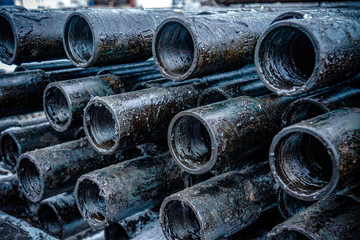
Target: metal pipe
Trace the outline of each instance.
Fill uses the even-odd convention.
[[[44,60],[59,59],[66,57],[62,42],[62,28],[66,19],[73,10],[33,10],[13,11],[3,9],[0,13],[0,24],[1,28],[0,35],[0,59],[3,63],[10,64],[17,64],[25,62],[42,61]]]
[[[39,69],[45,71],[50,71],[64,69],[72,68],[75,66],[70,62],[72,61],[67,60],[63,59],[65,60],[46,61],[42,62],[38,62],[24,63],[19,66],[16,67],[14,71],[16,72],[20,72],[32,70],[37,70]]]
[[[332,193],[335,189],[340,187],[350,180],[358,176],[360,169],[357,160],[360,158],[358,149],[360,146],[360,141],[358,136],[360,127],[360,109],[342,109],[333,111],[301,122],[285,128],[276,135],[273,140],[269,152],[269,162],[274,176],[284,191],[294,197],[307,201],[311,201],[318,200]]]
[[[179,18],[174,17],[164,20],[156,29],[152,45],[154,59],[160,71],[166,78],[177,81],[182,81],[186,79],[203,76],[214,73],[233,70],[252,62],[256,43],[261,34],[266,28],[280,12],[258,9],[237,9],[239,10],[225,11],[195,16],[190,16]]]
[[[39,124],[42,123],[47,122],[47,119],[44,112],[42,111],[40,112],[36,112],[28,114],[14,116],[6,118],[0,120],[0,133],[5,130],[11,127],[22,127]]]
[[[321,200],[302,211],[278,225],[268,234],[268,239],[271,240],[299,239],[320,240],[327,239],[341,240],[350,239],[358,239],[359,235],[360,220],[360,204],[358,200],[359,194],[358,186],[356,192],[357,198],[341,194],[342,195],[334,195]]]
[[[8,176],[2,176],[0,179],[0,210],[9,214],[13,216],[18,216],[25,212],[25,207],[23,195],[18,187],[19,182],[17,177],[15,176],[17,175],[10,175]]]
[[[196,106],[199,95],[206,89],[210,87],[215,86],[226,80],[236,80],[241,81],[245,70],[240,70],[220,74],[216,74],[199,79],[189,80],[191,84],[180,83],[178,87],[161,88],[152,88],[115,95],[103,97],[95,97],[91,99],[84,110],[84,129],[89,141],[96,150],[103,154],[110,154],[125,147],[132,146],[166,137],[166,130],[173,116],[182,110],[191,108]]]
[[[69,193],[65,192],[47,199],[43,200],[40,204],[38,211],[39,221],[40,225],[43,230],[51,235],[56,237],[60,239],[64,239],[72,236],[90,227],[81,216],[77,207],[76,202],[75,196],[73,192]]]
[[[181,112],[174,117],[171,122],[168,129],[168,144],[174,160],[183,170],[192,174],[202,174],[212,170],[224,170],[230,168],[235,164],[245,164],[249,162],[249,155],[265,148],[269,146],[273,137],[281,130],[281,116],[284,110],[295,98],[289,97],[279,97],[270,95],[254,98],[243,96],[220,102],[188,110]]]
[[[311,205],[315,203],[315,201],[304,201],[291,196],[284,191],[285,190],[279,189],[278,193],[277,204],[278,210],[283,218],[283,219],[287,219],[293,216],[306,208]]]
[[[360,62],[360,44],[357,43],[360,38],[360,20],[349,17],[339,17],[331,16],[327,17],[292,19],[288,19],[273,23],[260,37],[256,46],[255,55],[255,62],[258,72],[260,78],[269,89],[279,95],[296,95],[340,82],[348,79],[360,72],[359,66]]]
[[[154,66],[149,66],[118,71],[114,74],[107,74],[98,76],[94,76],[58,82],[49,83],[44,91],[43,100],[44,109],[47,117],[50,123],[54,129],[61,132],[73,127],[82,125],[82,117],[84,108],[90,99],[95,96],[105,96],[117,94],[124,92],[130,91],[134,85],[143,80],[143,77],[154,71]]]
[[[236,171],[229,172],[219,175],[208,180],[171,195],[164,200],[160,209],[160,222],[163,232],[167,239],[218,239],[233,234],[255,222],[259,217],[262,211],[268,208],[276,202],[276,184],[265,163],[240,172]]]
[[[41,200],[58,194],[73,189],[77,180],[82,174],[119,162],[120,160],[119,155],[110,156],[106,156],[96,153],[90,146],[84,137],[83,139],[68,142],[27,152],[21,155],[18,160],[17,172],[22,190],[24,194],[30,201],[37,202]]]
[[[78,179],[75,190],[76,194],[77,202],[80,212],[85,219],[92,227],[103,228],[113,222],[116,222],[148,208],[154,207],[159,204],[168,195],[184,187],[182,171],[173,162],[169,154],[165,154],[156,157],[146,156],[134,159],[117,164],[85,174]]]
[[[296,100],[290,104],[284,112],[282,118],[283,126],[288,126],[317,116],[343,107],[355,107],[360,106],[360,88],[356,86],[343,86],[323,93],[319,93],[302,98]]]
[[[0,145],[1,155],[4,166],[10,170],[14,171],[16,166],[18,157],[23,153],[36,149],[45,147],[50,146],[79,138],[79,134],[81,133],[81,129],[71,129],[65,132],[61,133],[54,130],[49,123],[40,123],[40,124],[23,127],[16,127],[8,129],[2,132],[0,139]]]

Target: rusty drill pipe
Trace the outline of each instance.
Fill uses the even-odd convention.
[[[65,51],[69,59],[78,67],[87,67],[97,65],[119,64],[118,63],[143,61],[151,57],[151,45],[154,32],[158,24],[168,16],[181,15],[172,10],[152,9],[143,10],[139,9],[114,9],[110,10],[102,9],[94,9],[75,12],[67,18],[64,28],[64,37],[63,39]]]
[[[50,123],[54,129],[61,132],[73,127],[82,125],[82,116],[84,108],[90,99],[95,96],[105,96],[117,94],[124,92],[130,91],[134,85],[140,81],[152,71],[152,67],[145,67],[129,70],[118,71],[116,75],[112,74],[108,74],[64,81],[50,83],[44,91],[43,100],[44,109],[47,117]]]
[[[278,210],[281,215],[283,219],[287,219],[293,216],[299,212],[303,210],[309,206],[315,203],[315,201],[304,201],[291,196],[284,191],[285,190],[279,189],[278,194],[277,204]]]
[[[38,215],[38,211],[40,204],[40,202],[33,202],[25,198],[25,210],[26,214],[32,222],[38,224],[39,222]]]
[[[80,212],[85,219],[92,227],[103,228],[111,223],[116,222],[148,208],[154,207],[162,202],[163,199],[170,194],[183,188],[184,187],[182,171],[178,167],[171,159],[170,154],[164,154],[156,157],[146,156],[130,160],[88,173],[81,176],[77,182],[75,190],[76,194],[77,202]]]
[[[66,19],[73,11],[71,10],[54,10],[10,11],[0,11],[0,24],[1,28],[0,35],[0,59],[3,63],[10,64],[17,64],[25,62],[41,61],[55,59],[61,59],[66,57],[62,41],[63,34],[62,29]]]
[[[160,209],[160,222],[163,232],[168,239],[216,239],[229,236],[248,226],[257,220],[262,211],[268,208],[276,202],[276,186],[275,181],[265,164],[261,164],[261,169],[257,166],[248,172],[244,172],[232,171],[219,175],[208,180],[171,195],[164,200]]]
[[[0,120],[0,133],[5,130],[11,127],[22,127],[39,124],[42,123],[47,122],[47,119],[44,112],[42,111],[40,112],[36,112],[28,114],[18,115],[6,118]]]
[[[19,183],[18,179],[16,175],[8,175],[10,176],[2,177],[0,179],[0,210],[9,214],[13,216],[18,216],[25,212],[25,209],[24,198],[19,188]]]
[[[152,88],[115,95],[103,97],[95,97],[91,99],[84,110],[84,130],[89,141],[96,150],[103,154],[111,154],[119,149],[140,144],[158,139],[166,138],[166,130],[173,116],[182,110],[191,108],[196,106],[198,98],[203,91],[224,81],[237,79],[241,82],[245,71],[241,70],[208,76],[200,79],[189,80],[192,84],[179,83],[181,86],[167,88],[159,87]]]
[[[321,200],[317,202],[278,225],[267,235],[269,240],[301,239],[316,240],[330,239],[335,240],[345,240],[359,239],[360,217],[359,188],[358,190],[357,188],[356,197],[346,195],[345,193],[340,195],[336,194]]]
[[[353,178],[357,177],[360,171],[360,167],[358,163],[360,156],[358,150],[360,146],[359,134],[360,132],[360,109],[342,109],[333,111],[301,122],[285,128],[276,135],[273,140],[269,152],[269,160],[272,172],[275,178],[282,188],[285,191],[292,196],[305,201],[313,201],[318,200],[332,193],[336,188],[340,187]]]
[[[102,168],[121,161],[118,155],[110,156],[106,156],[96,153],[87,142],[85,138],[77,140],[68,142],[28,152],[21,155],[18,160],[17,171],[20,183],[23,192],[26,197],[33,202],[37,202],[41,200],[73,189],[77,180],[81,175],[99,168]]]
[[[73,192],[69,193],[65,192],[47,199],[43,200],[40,204],[38,211],[39,221],[40,225],[43,230],[51,235],[56,237],[60,239],[64,239],[91,227],[83,220],[83,219],[77,208],[75,196]]]
[[[74,68],[74,65],[70,62],[72,61],[67,60],[63,59],[65,60],[46,61],[42,62],[38,62],[24,63],[19,66],[16,67],[14,71],[16,72],[20,72],[33,70],[37,70],[39,69],[45,71],[52,71],[56,70],[65,69]]]
[[[160,71],[166,78],[177,81],[182,81],[186,79],[202,76],[218,72],[230,71],[236,69],[253,62],[253,58],[255,46],[257,40],[266,28],[279,13],[262,10],[252,10],[241,9],[239,10],[226,13],[208,14],[200,16],[196,16],[180,18],[170,18],[163,21],[156,30],[153,42],[153,55],[156,63]]]
[[[134,238],[143,229],[151,224],[154,225],[158,222],[158,216],[159,216],[158,212],[148,209],[141,212],[137,213],[118,222],[111,224],[105,228],[104,232],[105,240],[128,240]]]
[[[79,134],[81,134],[81,129],[71,129],[65,132],[61,133],[54,130],[49,123],[45,122],[40,124],[23,127],[16,127],[8,129],[2,132],[0,139],[0,147],[2,159],[4,166],[10,170],[14,171],[16,166],[18,157],[23,153],[36,149],[45,147],[50,146],[79,138]]]
[[[311,91],[329,85],[335,84],[348,79],[360,72],[360,46],[359,42],[360,36],[360,21],[356,19],[341,17],[325,17],[319,18],[290,19],[277,22],[271,25],[261,36],[258,41],[255,52],[255,62],[258,72],[260,78],[269,89],[279,95],[296,95]]]
[[[168,144],[173,158],[180,167],[187,172],[193,174],[202,174],[216,169],[217,170],[225,169],[234,164],[246,164],[248,161],[247,156],[252,153],[256,152],[269,146],[273,137],[281,130],[281,117],[283,112],[290,102],[296,99],[291,97],[279,97],[271,95],[254,98],[243,96],[220,102],[184,111],[176,115],[172,120],[169,126],[168,133]]]
[[[298,99],[291,103],[285,111],[282,117],[282,121],[284,126],[289,126],[307,119],[309,119],[328,112],[345,107],[355,107],[360,106],[360,88],[355,86],[356,87],[348,86],[343,86],[323,93],[319,93],[302,98]]]
[[[256,97],[268,94],[270,94],[270,92],[265,86],[258,78],[257,75],[249,79],[242,82],[226,83],[220,85],[209,89],[204,91],[200,96],[197,103],[198,107],[222,101],[241,96],[245,96]]]

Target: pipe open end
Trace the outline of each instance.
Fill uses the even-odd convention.
[[[5,133],[1,138],[1,152],[4,164],[10,168],[15,168],[17,164],[17,160],[19,156],[19,149],[18,145],[14,139],[11,135]]]
[[[64,131],[68,129],[71,122],[71,118],[72,112],[71,106],[62,90],[56,86],[51,86],[46,89],[44,93],[44,110],[49,121],[53,128],[58,131]]]
[[[294,230],[285,230],[280,233],[276,235],[275,235],[268,239],[275,240],[310,240],[314,239],[298,231]]]
[[[106,219],[106,206],[104,197],[100,193],[100,189],[98,185],[94,182],[87,179],[85,179],[78,183],[76,195],[79,208],[83,215],[92,225],[97,226],[102,225]]]
[[[170,201],[163,206],[161,210],[161,225],[164,233],[168,239],[201,239],[200,224],[193,210],[186,203],[176,200],[172,200],[174,201]]]
[[[78,14],[72,14],[67,20],[65,24],[64,33],[64,46],[66,53],[68,57],[76,66],[81,67],[88,67],[91,63],[90,61],[93,56],[94,49],[94,45],[93,34],[90,26],[86,19],[82,16]]]
[[[84,129],[87,137],[98,152],[105,153],[110,152],[116,147],[118,143],[117,134],[117,124],[113,112],[108,109],[108,107],[100,103],[95,102],[92,104],[88,104],[85,110],[84,115]]]
[[[23,191],[23,192],[28,199],[33,202],[37,202],[41,200],[43,193],[43,187],[44,187],[42,182],[39,170],[35,164],[27,157],[22,157],[19,161],[18,171],[19,181],[22,187]]]
[[[213,139],[211,133],[207,128],[207,125],[195,116],[189,115],[177,115],[180,117],[175,117],[169,127],[168,139],[170,151],[177,164],[187,172],[194,174],[202,174],[210,171],[213,166],[214,158],[213,156],[216,156],[215,150],[212,146]]]
[[[130,239],[126,231],[121,225],[117,223],[114,223],[110,225],[105,229],[104,236],[105,234],[105,240],[128,240]]]
[[[11,24],[7,18],[3,16],[0,16],[0,60],[5,63],[8,64],[12,64],[14,60],[16,53],[16,45],[14,33]]]
[[[199,107],[202,106],[207,105],[218,102],[227,100],[230,98],[220,90],[215,88],[216,89],[211,89],[204,91],[201,95],[198,100],[197,106]]]
[[[275,137],[270,152],[270,164],[275,175],[283,187],[290,195],[306,201],[312,201],[317,200],[329,194],[337,184],[338,177],[335,173],[334,164],[336,163],[334,154],[329,145],[317,135],[305,130],[297,130],[280,133]]]
[[[47,204],[43,204],[39,206],[38,215],[40,224],[44,230],[46,232],[54,236],[59,237],[62,235],[62,227],[57,213],[52,207]]]
[[[190,77],[192,73],[192,69],[195,63],[195,50],[194,41],[192,36],[188,28],[180,22],[174,21],[168,21],[160,26],[155,34],[154,43],[153,50],[154,48],[153,54],[158,66],[160,71],[168,78],[172,80],[181,81],[186,79]]]
[[[292,95],[302,93],[302,91],[306,91],[308,83],[315,69],[316,56],[315,54],[316,50],[310,37],[302,29],[287,25],[283,26],[274,27],[266,33],[258,43],[256,51],[256,62],[260,78],[261,78],[270,89],[278,94]],[[284,23],[280,22],[274,26]]]

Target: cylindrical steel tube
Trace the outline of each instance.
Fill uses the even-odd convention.
[[[254,98],[243,96],[220,102],[184,111],[176,115],[172,120],[169,126],[168,135],[168,144],[173,158],[180,167],[187,172],[194,174],[202,174],[214,169],[225,169],[236,163],[245,164],[249,161],[246,158],[249,154],[269,146],[273,137],[281,128],[281,116],[284,110],[295,98],[287,97],[279,97],[271,95]]]
[[[25,208],[24,199],[22,194],[18,186],[20,184],[16,175],[10,175],[8,176],[2,176],[0,179],[0,210],[9,214],[13,216],[17,216],[25,212]]]
[[[120,161],[118,155],[110,156],[105,156],[95,152],[84,138],[77,140],[68,142],[40,149],[34,150],[23,154],[18,158],[17,172],[22,190],[25,196],[30,200],[34,202],[56,195],[65,191],[73,190],[77,180],[81,175],[91,171],[111,165]]]
[[[160,211],[160,222],[163,232],[168,239],[217,239],[231,235],[246,227],[257,220],[262,211],[272,205],[276,202],[276,186],[275,181],[265,164],[261,164],[261,169],[257,166],[252,169],[248,172],[229,172],[219,175],[208,180],[171,195],[163,201]]]
[[[304,201],[296,198],[288,194],[283,190],[279,188],[278,195],[277,204],[278,210],[283,218],[287,219],[293,216],[315,202],[313,201]]]
[[[87,67],[97,65],[103,65],[128,62],[136,62],[145,60],[151,57],[151,45],[153,35],[158,24],[167,17],[181,14],[169,9],[100,9],[90,9],[73,13],[67,19],[64,28],[64,39],[63,39],[65,51],[68,57],[76,66],[83,67]]]
[[[191,78],[207,75],[213,73],[234,70],[247,64],[253,62],[254,51],[256,42],[260,35],[279,13],[275,11],[248,9],[242,9],[235,11],[231,11],[223,13],[212,13],[196,16],[180,18],[169,18],[163,21],[157,28],[154,36],[153,45],[153,56],[158,67],[165,77],[172,80],[181,81]]]
[[[84,221],[77,207],[76,202],[75,196],[73,192],[69,193],[66,192],[46,199],[41,202],[38,210],[39,222],[43,230],[51,235],[61,239],[64,239],[91,227]]]
[[[282,117],[282,121],[284,126],[288,126],[317,116],[343,107],[356,107],[360,106],[360,88],[355,86],[356,87],[348,86],[343,86],[323,93],[319,93],[302,98],[296,100],[290,104],[284,112]]]
[[[99,152],[105,154],[110,154],[119,149],[166,137],[166,130],[173,116],[182,110],[191,108],[196,106],[198,97],[203,91],[212,86],[215,86],[225,80],[236,80],[241,81],[245,70],[239,70],[226,73],[212,75],[200,79],[192,80],[192,84],[186,84],[182,86],[167,88],[152,88],[104,97],[95,97],[90,100],[87,106],[84,110],[84,129],[88,139],[94,148]]]
[[[103,228],[110,223],[115,222],[141,211],[155,206],[161,203],[164,198],[170,194],[184,187],[182,171],[173,162],[169,153],[155,157],[146,156],[134,159],[117,164],[85,174],[78,179],[75,190],[77,201],[80,212],[87,222],[94,227]]]
[[[55,70],[64,69],[73,68],[74,66],[71,61],[67,60],[63,59],[65,60],[46,61],[44,62],[39,62],[25,63],[15,68],[15,72],[26,71],[33,70],[37,70],[39,69],[45,71],[51,71]]]
[[[79,135],[81,135],[82,130],[78,129],[71,129],[65,132],[61,133],[54,130],[49,123],[43,123],[24,127],[16,127],[8,129],[2,132],[0,139],[0,144],[1,156],[5,166],[12,171],[16,167],[18,157],[23,153],[39,148],[50,146],[79,138]]]
[[[301,122],[283,129],[273,139],[269,152],[269,160],[272,172],[282,188],[289,194],[300,199],[310,201],[318,200],[330,194],[338,187],[340,187],[350,180],[357,177],[360,171],[360,166],[358,162],[360,158],[359,152],[360,142],[360,109],[339,109]]]
[[[1,49],[0,54],[0,59],[3,63],[10,64],[16,64],[24,62],[42,61],[45,60],[58,59],[66,57],[62,41],[63,32],[62,31],[66,19],[73,10],[39,10],[7,11],[0,11],[0,45]]]
[[[360,72],[360,46],[359,42],[360,36],[360,23],[359,19],[348,18],[344,17],[321,17],[317,18],[289,19],[276,22],[269,27],[261,36],[258,41],[255,52],[255,62],[258,72],[260,78],[269,89],[279,95],[296,95],[346,80]]]
[[[36,112],[28,114],[20,115],[18,115],[3,119],[0,120],[0,133],[5,130],[11,127],[22,127],[39,124],[42,123],[47,122],[47,119],[44,112],[42,111],[40,112]]]
[[[339,240],[350,240],[359,238],[360,218],[360,204],[358,200],[350,196],[342,195],[333,195],[333,196],[323,199],[314,204],[278,225],[268,234],[268,239],[271,240],[299,239],[320,240],[328,239]],[[357,197],[359,197],[359,189],[357,189]]]

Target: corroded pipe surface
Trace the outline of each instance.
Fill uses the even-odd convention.
[[[67,60],[63,59],[65,60],[46,61],[42,62],[37,63],[39,62],[26,63],[22,64],[21,65],[16,67],[14,71],[17,72],[24,71],[37,70],[39,69],[45,71],[51,71],[55,70],[72,68],[75,66],[70,62],[72,61]]]
[[[360,23],[359,19],[332,16],[328,17],[293,19],[282,20],[271,25],[261,36],[258,41],[255,52],[255,61],[258,71],[259,77],[269,89],[279,95],[296,95],[346,80],[360,72],[360,46],[359,42],[360,36]]]
[[[46,122],[35,125],[28,126],[24,127],[16,127],[8,129],[2,132],[0,139],[0,147],[2,160],[7,168],[14,171],[16,166],[18,157],[23,153],[36,149],[45,147],[76,139],[83,133],[80,129],[72,129],[62,133],[56,131],[52,128],[50,124]]]
[[[0,24],[1,28],[0,35],[0,59],[3,63],[10,64],[17,64],[25,62],[42,61],[44,60],[59,59],[66,57],[62,42],[62,38],[63,34],[62,29],[66,19],[73,10],[34,10],[12,11],[2,10],[0,13]]]
[[[276,202],[276,191],[277,187],[273,178],[265,164],[260,164],[260,166],[256,166],[247,171],[238,172],[234,171],[225,173],[171,195],[163,201],[160,211],[160,222],[163,232],[168,239],[218,239],[233,234],[255,222],[263,211],[272,205]]]
[[[273,137],[281,130],[281,116],[284,110],[295,98],[287,97],[279,97],[271,95],[254,98],[243,96],[220,102],[184,111],[176,115],[171,121],[168,132],[168,144],[173,158],[180,167],[187,172],[194,174],[202,174],[214,169],[226,169],[230,167],[235,163],[240,164],[246,164],[248,161],[247,156],[252,153],[256,152],[269,146]]]
[[[63,193],[46,199],[41,202],[38,210],[39,222],[43,230],[48,233],[58,238],[63,239],[70,237],[90,227],[83,219],[77,207],[76,202],[75,196],[73,192],[69,193]]]
[[[109,156],[105,156],[95,152],[84,138],[81,139],[27,152],[21,155],[18,160],[17,172],[22,190],[25,196],[30,200],[34,202],[56,195],[65,191],[73,190],[77,180],[82,174],[119,162],[119,155]]]
[[[183,188],[184,187],[182,171],[173,162],[169,154],[166,154],[155,157],[146,156],[134,159],[117,164],[85,174],[79,178],[75,188],[78,207],[82,215],[89,224],[94,227],[103,228],[109,224],[130,216],[145,209],[153,207],[161,203],[164,198],[170,194]]]
[[[202,15],[180,18],[169,18],[163,21],[157,28],[154,36],[153,45],[153,56],[158,67],[165,77],[172,80],[181,81],[191,78],[207,75],[213,73],[234,70],[247,64],[253,62],[253,58],[256,42],[260,35],[279,13],[266,10],[244,9],[240,9],[236,11],[224,11],[221,13],[210,13]]]
[[[359,159],[360,137],[360,109],[342,109],[333,111],[301,122],[283,129],[273,139],[269,152],[269,160],[272,172],[276,180],[285,191],[292,196],[307,201],[311,201],[318,200],[332,193],[335,189],[340,187],[352,179],[358,177],[360,170]]]
[[[215,86],[227,80],[236,80],[241,81],[244,74],[248,72],[248,69],[244,70],[240,70],[208,76],[200,79],[189,80],[190,84],[179,83],[179,87],[171,87],[167,88],[161,87],[157,87],[115,95],[103,97],[95,97],[90,100],[84,111],[84,129],[88,139],[94,148],[99,152],[105,154],[110,154],[119,149],[166,137],[166,130],[173,116],[182,110],[191,108],[196,106],[199,95],[205,90],[210,87]]]

